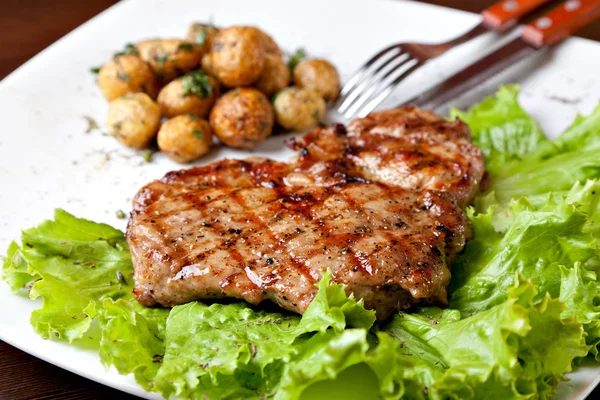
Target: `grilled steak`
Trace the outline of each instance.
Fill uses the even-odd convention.
[[[347,174],[408,189],[429,189],[447,192],[462,206],[468,205],[478,191],[484,171],[483,159],[480,149],[470,143],[470,133],[467,126],[461,120],[447,121],[429,112],[411,107],[374,113],[365,118],[353,121],[348,127],[347,131],[334,128],[324,128],[313,130],[301,138],[288,143],[293,149],[300,150],[296,170],[306,172],[320,182],[330,182],[334,174],[342,171]]]
[[[367,308],[375,309],[380,320],[419,301],[446,304],[446,287],[450,278],[449,265],[471,235],[470,223],[461,208],[476,192],[483,173],[481,154],[469,141],[469,131],[461,122],[447,122],[430,113],[408,108],[400,111],[377,113],[349,125],[347,130],[340,127],[315,130],[293,143],[293,147],[301,149],[297,162],[290,164],[264,159],[224,160],[205,166],[169,173],[163,179],[150,183],[137,194],[127,233],[135,268],[135,296],[142,305],[171,306],[197,300],[235,297],[256,304],[268,298],[286,309],[302,313],[316,295],[315,285],[327,269],[332,270],[332,281],[347,285],[347,291],[363,299]]]

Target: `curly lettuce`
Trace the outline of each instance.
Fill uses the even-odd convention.
[[[484,153],[486,170],[493,174],[502,171],[507,162],[520,160],[527,154],[537,149],[542,145],[549,142],[538,124],[518,103],[519,88],[515,85],[501,87],[495,96],[487,98],[467,111],[463,111],[453,108],[450,115],[452,119],[459,118],[468,124],[473,136],[473,141]]]
[[[547,398],[553,394],[559,381],[565,380],[564,373],[570,371],[575,358],[585,356],[588,351],[582,327],[574,318],[563,318],[564,303],[546,294],[540,302],[534,302],[538,292],[530,282],[518,278],[514,286],[509,289],[505,301],[487,310],[462,319],[458,310],[442,310],[435,308],[423,308],[412,314],[405,313],[394,317],[386,329],[394,337],[401,341],[403,354],[414,356],[434,370],[427,392],[431,398],[451,398],[474,399],[483,397],[495,399],[518,398]]]
[[[451,111],[451,118],[462,118],[471,128],[474,143],[478,145],[484,154],[486,169],[492,177],[492,187],[499,202],[506,203],[512,199],[558,191],[567,191],[577,182],[600,178],[600,165],[597,159],[597,151],[600,146],[600,107],[596,108],[590,116],[577,116],[574,122],[560,137],[553,141],[547,140],[535,120],[522,109],[518,102],[519,87],[515,85],[500,87],[497,95],[487,98],[464,113],[455,109]]]

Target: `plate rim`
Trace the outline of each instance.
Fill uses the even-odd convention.
[[[0,328],[0,339],[12,346],[41,360],[90,380],[123,392],[142,397],[154,397],[158,393],[146,391],[136,384],[129,384],[119,381],[111,381],[111,375],[107,373],[105,378],[84,369],[76,369],[68,364],[68,357],[64,361],[55,359],[34,348],[24,346],[21,342],[6,334],[2,324]],[[113,13],[119,12],[121,8],[132,2],[140,2],[144,0],[128,0],[116,3],[81,24],[36,54],[0,80],[0,98],[3,94],[4,89],[17,80],[29,69],[36,65],[46,54],[51,52],[57,47],[68,41],[73,37],[78,35],[80,31]],[[445,12],[475,16],[479,14],[448,7],[408,0],[375,0],[380,2],[391,3],[400,3],[414,7],[421,7],[425,9],[441,9]],[[600,375],[598,375],[592,384],[579,394],[582,399],[588,397],[600,383]],[[600,42],[585,38],[571,37],[565,41],[572,42],[588,42],[600,48]],[[4,283],[0,283],[3,287],[1,291],[6,291],[13,295]],[[62,346],[73,347],[64,342],[53,342]],[[99,364],[101,359],[96,355]],[[109,368],[115,372],[114,367]],[[362,1],[367,5],[367,0]],[[127,377],[132,377],[130,373]]]

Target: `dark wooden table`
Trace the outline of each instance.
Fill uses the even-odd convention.
[[[2,46],[0,53],[0,80],[37,53],[76,27],[117,2],[116,0],[0,0],[2,4],[0,15],[0,42]],[[0,341],[0,400],[41,399],[81,399],[134,398],[51,365]],[[429,3],[477,12],[495,2],[492,0],[434,0]],[[600,24],[596,24],[581,31],[580,36],[600,41]],[[600,391],[596,390],[591,396],[591,398],[600,398]]]

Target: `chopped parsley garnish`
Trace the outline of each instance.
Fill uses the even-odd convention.
[[[196,33],[195,37],[195,41],[197,45],[201,45],[204,44],[208,36],[207,32],[203,30]]]
[[[93,74],[98,74],[101,68],[102,67],[92,67],[91,69],[90,67],[90,72],[95,73]]]
[[[178,49],[186,51],[191,51],[193,47],[192,44],[188,43],[183,43],[178,46]]]
[[[121,210],[117,210],[116,213],[116,217],[120,219],[122,219],[126,218],[126,216],[125,212]]]
[[[293,73],[296,66],[305,58],[306,58],[307,54],[304,48],[298,48],[295,53],[289,55],[288,66],[290,70],[291,73]]]
[[[117,122],[112,124],[112,128],[116,131],[119,131],[122,127],[122,125],[123,121],[119,121]]]
[[[137,55],[138,53],[138,51],[136,47],[131,43],[127,43],[124,48],[124,49],[114,54],[116,55],[113,56],[128,55]]]
[[[204,135],[203,137],[203,133],[200,129],[197,129],[193,130],[194,137],[195,136],[199,139],[203,139]]]
[[[157,66],[162,66],[166,61],[168,57],[168,55],[167,54],[163,54],[161,55],[155,55],[154,57]]]
[[[87,121],[88,125],[88,126],[85,133],[89,133],[93,130],[99,129],[99,126],[97,122],[92,118],[88,116],[84,116],[83,118]]]
[[[154,151],[149,149],[143,152],[143,159],[148,163],[150,163],[152,160],[153,155]]]
[[[313,117],[318,120],[320,117],[320,111],[319,109],[315,109],[313,112]]]
[[[276,99],[282,94],[284,90],[282,90],[278,92],[273,95],[272,99],[272,103],[275,103]]]
[[[182,78],[183,94],[185,96],[193,94],[200,98],[205,98],[213,94],[213,89],[210,83],[209,77],[202,70],[197,70],[187,74]]]

